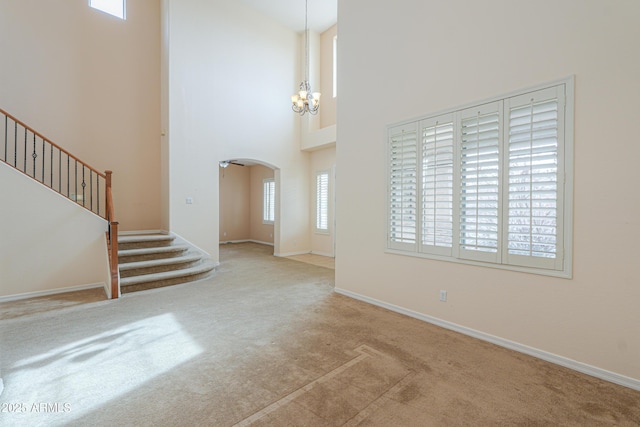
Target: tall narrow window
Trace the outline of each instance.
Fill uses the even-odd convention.
[[[417,240],[418,200],[418,168],[417,133],[414,126],[399,126],[391,131],[389,150],[389,239],[391,249],[415,249]]]
[[[337,36],[334,36],[333,41],[333,71],[332,69],[333,75],[333,98],[337,97]]]
[[[563,108],[563,96],[555,88],[513,98],[508,100],[508,217],[506,226],[507,242],[507,256],[511,263],[527,266],[541,264],[553,269],[558,263],[557,259],[562,242],[561,211],[563,197],[559,180],[564,174],[561,170],[559,143],[559,134],[563,133],[562,117],[559,113]]]
[[[453,115],[446,115],[422,122],[422,169],[422,224],[421,228],[422,242],[422,252],[445,255],[450,255],[453,241],[453,193],[454,134]]]
[[[327,171],[317,172],[316,179],[316,231],[322,233],[328,233],[329,227],[329,223],[328,214],[329,210],[328,206],[329,202],[329,172]]]
[[[460,255],[464,258],[494,262],[498,262],[499,224],[499,198],[500,140],[499,103],[494,103],[466,110],[461,114],[460,169],[461,186],[460,191]]]
[[[89,5],[93,8],[122,19],[126,19],[126,0],[89,0]]]
[[[263,179],[263,224],[273,224],[275,220],[275,182],[273,178]]]

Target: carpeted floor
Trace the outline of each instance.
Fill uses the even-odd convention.
[[[31,311],[28,302],[15,302],[21,306],[0,320],[0,373],[5,387],[0,399],[0,426],[122,426],[177,426],[188,425],[219,426],[374,426],[509,425],[640,426],[640,393],[333,293],[333,270],[268,255],[272,248],[250,243],[221,245],[221,265],[215,277],[199,282],[129,294],[117,301],[97,300],[90,294],[87,301],[60,304],[35,301]],[[6,303],[0,309],[10,310]]]

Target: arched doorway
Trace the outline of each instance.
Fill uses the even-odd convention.
[[[272,246],[274,253],[278,253],[279,237],[278,239],[279,221],[278,197],[279,179],[278,168],[265,162],[253,159],[226,159],[219,162],[219,240],[221,244],[228,243],[251,242]]]

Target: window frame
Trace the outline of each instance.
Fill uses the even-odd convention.
[[[337,35],[333,36],[332,53],[332,92],[333,98],[337,98],[337,52],[338,46],[337,39]]]
[[[263,201],[262,224],[275,224],[275,178],[264,178],[263,181]]]
[[[315,200],[316,200],[315,207],[315,225],[314,229],[316,234],[322,234],[326,235],[330,234],[330,207],[331,175],[330,170],[316,171]],[[325,199],[324,204],[326,228],[319,227],[321,220],[321,206],[322,204],[320,199],[322,195],[320,192],[320,180],[321,176],[326,176],[326,188],[324,194]]]
[[[572,278],[573,190],[573,155],[574,137],[573,133],[574,107],[574,76],[569,77],[435,113],[388,125],[385,137],[385,183],[387,187],[385,233],[385,253],[409,256],[565,278]],[[509,106],[518,104],[513,100],[556,89],[558,96],[558,112],[557,183],[557,220],[559,225],[556,244],[558,251],[554,262],[527,262],[545,259],[541,257],[531,257],[523,262],[521,258],[527,257],[509,255],[507,238],[509,193],[508,185],[509,175]],[[460,250],[460,200],[454,200],[461,197],[461,149],[460,145],[462,116],[475,109],[488,110],[495,109],[495,103],[499,112],[499,169],[498,231],[498,248],[495,257],[482,255],[476,256]],[[454,121],[453,214],[453,246],[450,251],[440,248],[434,250],[423,245],[423,181],[420,163],[422,154],[423,130],[429,125],[440,119],[452,116]],[[392,137],[402,132],[415,132],[417,169],[416,182],[415,242],[397,242],[392,239],[393,212],[392,203],[399,196],[392,194],[391,160]]]

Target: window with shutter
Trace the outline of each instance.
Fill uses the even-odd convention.
[[[413,126],[395,128],[390,137],[389,152],[389,239],[391,247],[399,249],[415,248],[417,240],[418,200],[418,190],[417,133],[414,124]]]
[[[387,250],[391,252],[571,278],[571,243],[573,143],[573,77],[554,84],[498,98],[464,108],[391,126],[388,130],[388,177]]]
[[[273,224],[275,220],[275,182],[273,178],[263,179],[263,224]]]
[[[559,183],[559,134],[562,125],[559,112],[562,108],[563,96],[555,88],[508,99],[507,104],[509,117],[508,140],[508,188],[507,259],[513,264],[546,268],[556,268],[558,259],[562,256],[562,219],[559,215],[562,193]]]
[[[452,115],[438,117],[434,120],[426,120],[421,123],[422,141],[421,151],[422,167],[421,236],[422,252],[443,255],[451,255],[453,243],[453,198],[454,128]]]
[[[316,231],[327,233],[329,228],[328,219],[329,187],[329,171],[323,171],[316,174]]]
[[[500,111],[498,103],[493,103],[461,112],[460,130],[460,205],[459,209],[460,255],[463,258],[494,262],[498,262],[499,222],[500,122]]]

